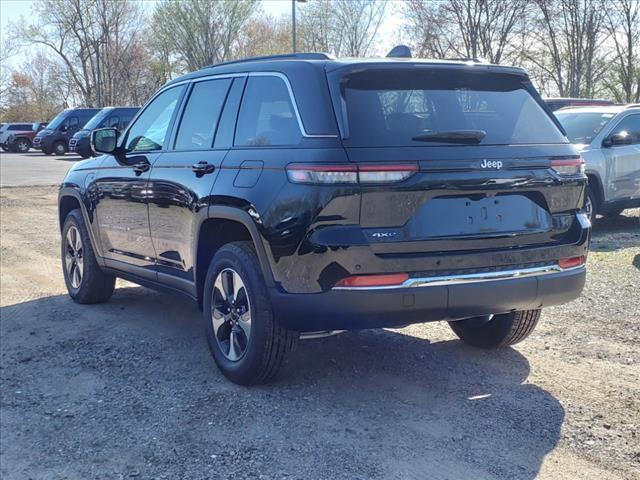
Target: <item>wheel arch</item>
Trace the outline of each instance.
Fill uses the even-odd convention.
[[[198,306],[202,309],[204,285],[209,265],[211,260],[220,247],[233,241],[251,241],[258,257],[263,277],[267,287],[274,287],[274,280],[267,254],[264,247],[259,230],[250,215],[245,211],[235,207],[221,206],[211,206],[209,210],[207,217],[200,223],[196,240],[195,257],[194,261],[195,269],[196,292],[198,301]]]
[[[598,201],[598,205],[595,207],[600,207],[604,202],[604,193],[602,181],[600,175],[597,171],[593,170],[587,170],[586,175],[588,179],[588,184],[591,189],[594,193]]]
[[[66,217],[73,209],[79,208],[82,215],[89,234],[93,249],[97,257],[98,263],[102,265],[102,251],[95,238],[92,219],[93,217],[88,211],[77,186],[72,186],[68,184],[60,189],[58,196],[58,214],[59,226],[61,233],[63,228]]]

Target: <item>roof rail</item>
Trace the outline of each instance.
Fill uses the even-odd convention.
[[[482,58],[468,57],[456,57],[452,58],[445,58],[445,60],[456,61],[468,62],[481,63],[491,63],[487,60]]]
[[[286,60],[290,59],[313,60],[333,60],[336,58],[327,53],[315,52],[308,53],[299,53],[281,54],[262,56],[258,56],[224,62],[210,65],[203,68],[211,68],[226,65],[237,64],[255,61],[272,60]]]

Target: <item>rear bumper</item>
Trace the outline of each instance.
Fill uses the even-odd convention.
[[[435,280],[424,279],[409,286],[394,288],[347,290],[330,290],[322,293],[308,294],[288,294],[272,288],[270,294],[275,313],[280,322],[288,328],[300,331],[312,331],[392,327],[415,323],[462,318],[520,310],[535,309],[565,303],[578,298],[585,284],[586,268],[582,266],[569,270],[532,273],[525,275],[494,275],[491,279],[474,278],[459,282],[459,277],[439,277]]]

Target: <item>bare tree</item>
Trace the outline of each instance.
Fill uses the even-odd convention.
[[[555,91],[562,96],[583,97],[593,96],[604,72],[604,65],[600,64],[597,57],[604,38],[604,11],[600,0],[534,0],[537,6],[537,14],[534,20],[534,29],[529,40],[530,48],[526,55],[527,61],[531,64],[534,76],[550,79]]]
[[[468,58],[482,58],[494,63],[501,63],[506,53],[519,50],[511,45],[522,28],[529,0],[446,0],[439,2],[428,0],[408,0],[403,5],[402,12],[406,22],[406,30],[418,55],[439,58],[463,57]]]
[[[34,7],[34,23],[12,26],[12,36],[25,45],[44,45],[59,57],[65,66],[67,74],[72,80],[85,104],[95,106],[118,103],[123,104],[129,103],[137,96],[130,94],[140,89],[140,78],[149,64],[139,61],[142,38],[141,34],[144,18],[139,3],[128,0],[39,0]],[[156,86],[144,81],[145,88],[152,91]]]
[[[386,2],[382,0],[317,0],[300,8],[299,35],[301,48],[305,51],[322,51],[341,56],[365,57],[370,55],[380,27],[385,17]]]
[[[608,35],[607,45],[612,50],[606,54],[604,60],[610,66],[609,73],[604,79],[605,88],[619,102],[640,102],[640,0],[611,0],[603,5],[606,13],[606,28]]]
[[[163,0],[156,8],[153,18],[153,35],[157,36],[162,43],[184,70],[192,71],[234,58],[240,33],[258,7],[258,0],[219,0],[214,2],[209,0]]]

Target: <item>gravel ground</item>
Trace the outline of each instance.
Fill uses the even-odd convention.
[[[197,308],[186,301],[121,282],[111,302],[96,306],[75,305],[66,295],[61,273],[54,187],[2,188],[1,199],[1,361],[0,476],[4,479],[273,479],[639,479],[640,471],[640,209],[596,222],[586,290],[580,300],[544,311],[542,322],[532,336],[516,348],[487,353],[463,346],[443,323],[410,326],[404,329],[348,333],[328,339],[302,342],[277,383],[255,388],[236,387],[221,377],[208,353]]]

